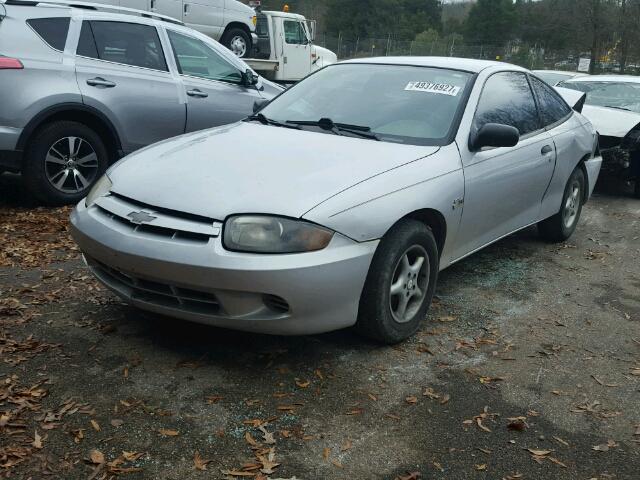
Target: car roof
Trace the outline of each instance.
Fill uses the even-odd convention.
[[[595,75],[591,76],[587,76],[572,78],[566,82],[599,82],[636,83],[640,83],[640,77],[636,76],[628,75]]]
[[[581,76],[588,75],[588,74],[580,72],[572,71],[556,70],[544,69],[538,69],[536,70],[532,70],[533,73],[546,73],[557,74],[575,76]]]
[[[259,13],[267,14],[273,16],[288,18],[296,20],[304,20],[305,18],[303,15],[289,12],[278,11],[268,10],[264,10]]]
[[[433,56],[429,57],[409,56],[400,56],[396,57],[379,57],[348,60],[340,63],[392,64],[393,65],[403,65],[445,68],[460,70],[476,73],[488,68],[495,67],[501,67],[516,70],[527,71],[524,68],[507,63],[488,60],[482,60],[453,57],[439,57]]]

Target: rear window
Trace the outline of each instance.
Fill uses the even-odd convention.
[[[55,17],[53,18],[46,18],[30,19],[26,21],[34,31],[51,47],[62,52],[65,46],[67,36],[69,29],[70,21],[70,17]]]

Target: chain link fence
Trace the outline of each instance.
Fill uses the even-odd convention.
[[[316,43],[335,52],[340,60],[355,58],[386,56],[447,56],[504,61],[520,65],[530,69],[550,69],[576,71],[580,58],[589,58],[591,53],[569,50],[559,50],[549,51],[537,46],[532,46],[517,44],[497,45],[475,45],[464,43],[457,37],[449,39],[441,39],[430,42],[404,41],[395,39],[391,36],[384,38],[361,38],[351,39],[320,34],[316,39]],[[595,68],[597,73],[620,73],[640,75],[640,58],[628,57],[623,73],[620,63],[610,53],[597,60]]]

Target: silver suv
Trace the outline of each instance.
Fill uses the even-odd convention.
[[[215,41],[169,17],[104,5],[16,0],[0,0],[0,159],[0,170],[22,172],[26,186],[38,200],[52,204],[73,203],[83,197],[111,163],[123,156],[149,144],[188,132],[238,121],[253,112],[253,108],[280,93],[281,88],[257,76],[245,63]]]

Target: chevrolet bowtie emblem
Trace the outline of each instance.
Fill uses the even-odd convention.
[[[148,223],[158,218],[144,211],[137,212],[132,212],[127,215],[131,222],[137,224]]]

